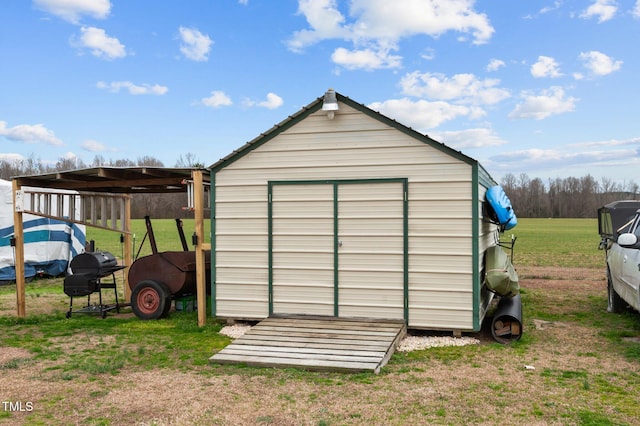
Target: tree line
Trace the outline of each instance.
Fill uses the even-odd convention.
[[[595,218],[598,208],[613,201],[629,199],[640,200],[640,187],[633,181],[618,183],[603,177],[599,182],[589,174],[579,178],[573,177],[549,179],[546,182],[539,178],[530,178],[525,172],[517,176],[510,173],[501,178],[500,183],[509,197],[518,217],[543,218]],[[107,160],[99,155],[95,156],[92,162],[87,164],[76,158],[62,158],[54,164],[46,164],[32,155],[26,159],[14,160],[0,159],[0,178],[8,180],[16,176],[50,173],[84,168],[105,166],[112,167],[165,167],[161,161],[151,156],[144,156],[135,161],[127,159]],[[132,194],[132,218],[141,218],[148,215],[154,218],[181,218],[190,217],[191,213],[183,211],[182,207],[186,205],[186,194]],[[205,168],[204,164],[193,153],[188,153],[184,156],[180,156],[173,167],[192,167]]]
[[[633,181],[619,183],[607,178],[602,178],[599,182],[589,174],[579,178],[573,177],[549,179],[545,182],[539,178],[530,178],[525,172],[516,177],[512,174],[507,174],[501,179],[500,183],[510,200],[518,217],[539,218],[593,218],[597,216],[597,209],[602,206],[618,200],[640,200],[640,187]]]

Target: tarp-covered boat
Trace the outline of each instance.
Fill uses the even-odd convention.
[[[517,224],[517,218],[516,216],[510,200],[501,186],[496,185],[487,189],[485,196],[490,208],[489,214],[492,219],[506,230],[514,228]]]
[[[512,297],[519,294],[519,280],[518,275],[507,253],[499,246],[494,246],[487,249],[485,256],[485,283],[490,290],[501,296]]]
[[[85,226],[55,219],[42,217],[30,214],[23,214],[24,270],[25,278],[30,279],[39,274],[57,276],[66,273],[70,261],[74,256],[83,251],[86,240],[86,233]],[[14,249],[11,245],[11,240],[14,235],[13,198],[13,191],[11,182],[0,179],[0,284],[7,284],[15,280],[15,258]],[[59,204],[56,194],[52,194],[54,210],[50,214],[55,214]],[[53,192],[47,189],[25,187],[22,189],[36,189],[43,192]],[[75,212],[76,218],[80,217],[79,201]],[[32,201],[28,197],[25,202],[29,208]],[[57,191],[67,193],[76,193],[72,191]]]

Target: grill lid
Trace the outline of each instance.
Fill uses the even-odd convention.
[[[69,266],[74,274],[84,274],[98,276],[103,276],[123,268],[117,265],[117,261],[113,254],[106,252],[86,252],[78,255],[73,258]]]

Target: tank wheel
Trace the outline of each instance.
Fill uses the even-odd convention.
[[[153,319],[158,319],[166,316],[168,311],[167,306],[170,306],[171,300],[171,295],[167,286],[163,283],[150,280],[145,280],[136,284],[131,295],[131,304],[133,312],[138,318],[146,320]]]
[[[607,267],[607,278],[608,300],[608,304],[607,311],[611,313],[621,313],[626,309],[626,304],[622,298],[618,294],[613,287],[611,275],[610,271]]]

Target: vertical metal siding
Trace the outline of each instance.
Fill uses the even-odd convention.
[[[301,314],[334,315],[334,252],[333,185],[278,185],[272,186],[269,193],[271,198],[271,271],[272,314]]]
[[[402,182],[370,183],[338,186],[338,207],[339,263],[338,270],[339,312],[340,316],[404,319],[404,238],[403,215],[404,190]]]

